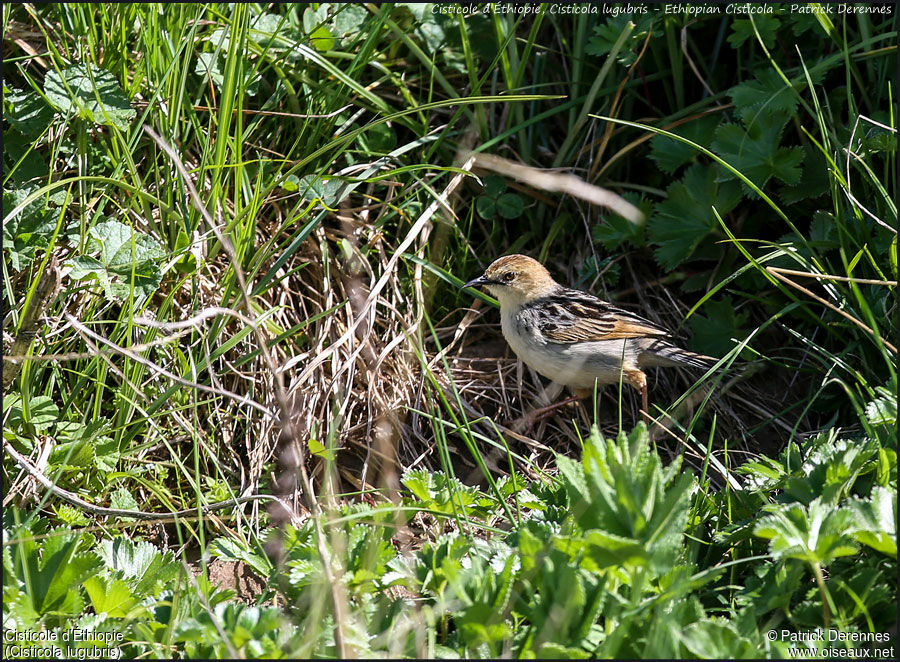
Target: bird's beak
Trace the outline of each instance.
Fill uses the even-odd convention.
[[[486,278],[482,275],[477,278],[470,281],[464,284],[462,288],[478,287],[489,284],[493,282]]]

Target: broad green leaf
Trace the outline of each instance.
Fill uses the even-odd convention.
[[[166,252],[158,242],[148,235],[134,231],[128,226],[113,220],[107,220],[95,224],[90,231],[89,252],[99,252],[99,256],[81,255],[67,261],[71,278],[78,280],[94,278],[99,282],[110,299],[127,297],[130,289],[129,284],[134,276],[134,289],[137,297],[146,297],[153,293],[161,281],[161,274],[157,263],[166,256]]]
[[[339,36],[344,37],[361,31],[364,23],[370,14],[363,6],[352,3],[335,4],[335,13],[333,17],[333,24]]]
[[[702,620],[690,624],[681,631],[681,642],[691,654],[701,659],[743,659],[754,658],[758,656],[757,650],[750,640],[741,637],[733,625],[729,622],[717,620]]]
[[[773,177],[788,185],[799,184],[802,172],[801,165],[804,158],[804,150],[799,147],[779,147],[781,136],[787,118],[783,115],[762,114],[753,116],[752,123],[745,128],[735,124],[723,124],[717,130],[712,147],[723,159],[753,182],[758,188],[763,189],[768,181]],[[723,173],[724,179],[731,179],[735,177],[729,170]],[[745,189],[748,195],[755,195],[749,189]]]
[[[484,191],[484,195],[495,199],[505,192],[507,188],[507,182],[502,176],[491,174],[483,177]]]
[[[753,42],[757,42],[756,31],[767,49],[772,49],[776,42],[780,20],[773,15],[765,14],[754,14],[752,19],[737,19],[732,22],[732,33],[726,40],[736,49],[749,39]]]
[[[729,297],[724,297],[720,300],[707,302],[702,309],[705,315],[696,314],[687,321],[692,331],[692,346],[704,348],[705,352],[714,356],[722,356],[734,347],[735,343],[743,341],[750,331],[740,328],[747,322],[748,314],[736,312],[735,306]]]
[[[851,555],[857,552],[857,547],[852,538],[853,528],[853,512],[837,507],[816,499],[806,507],[800,504],[775,504],[764,507],[765,512],[772,513],[762,518],[754,528],[754,535],[769,540],[770,551],[775,558],[793,558],[812,564],[827,566],[838,557]]]
[[[662,171],[670,174],[683,165],[693,160],[700,152],[691,146],[663,135],[657,135],[650,140],[651,150],[649,155]],[[690,140],[698,145],[708,145],[712,142],[715,131],[720,121],[720,116],[716,114],[709,114],[688,123],[672,128],[670,132]]]
[[[194,72],[210,81],[220,92],[224,83],[224,74],[222,64],[223,53],[210,52],[198,53]],[[247,96],[254,96],[258,93],[262,77],[247,64],[243,72],[244,78],[241,88]]]
[[[71,594],[78,594],[81,583],[101,565],[99,557],[95,553],[78,551],[82,544],[82,535],[63,529],[55,529],[48,532],[44,541],[39,563],[36,558],[29,560],[31,580],[34,591],[35,604],[39,612],[44,613],[53,610],[64,611],[79,606]]]
[[[128,585],[121,579],[111,580],[108,584],[105,578],[95,575],[86,579],[83,583],[95,612],[99,614],[105,613],[112,618],[124,618],[138,604],[139,600],[131,591]]]
[[[132,109],[117,80],[113,74],[90,63],[78,63],[61,71],[51,70],[45,75],[45,93],[49,101],[57,110],[66,115],[72,114],[81,119],[95,124],[114,126],[123,132],[128,130],[130,123],[136,116],[136,111]]]
[[[646,225],[635,223],[615,213],[607,213],[592,229],[592,239],[602,244],[608,251],[615,251],[626,243],[637,247],[644,246],[646,233]],[[622,197],[639,208],[645,218],[651,218],[654,207],[652,202],[633,192],[626,192]],[[608,271],[606,276],[608,284],[613,279],[609,278]],[[619,265],[614,265],[614,269]]]
[[[18,130],[25,136],[33,140],[46,129],[53,117],[53,111],[39,94],[32,90],[24,91],[14,87],[4,90],[3,100],[4,106],[4,119],[9,122],[11,127]],[[8,149],[5,143],[3,148]]]
[[[308,442],[308,447],[311,454],[329,461],[333,461],[336,456],[336,450],[332,449],[329,449],[316,439],[310,438]]]
[[[506,219],[515,219],[520,217],[524,209],[524,202],[521,196],[515,193],[504,193],[497,198],[496,205],[496,209],[499,216]]]
[[[787,85],[777,72],[769,66],[755,72],[755,78],[736,85],[729,92],[738,113],[747,125],[753,122],[756,115],[763,114],[777,114],[783,117],[794,115],[799,101],[797,93]]]
[[[54,448],[50,455],[50,463],[57,466],[62,465],[70,469],[81,469],[93,465],[94,457],[94,448],[93,443],[87,440],[82,439],[76,441],[61,443]]]
[[[488,219],[493,218],[497,211],[496,200],[486,195],[477,196],[475,203],[478,214],[484,219]]]
[[[854,516],[852,532],[856,540],[878,551],[895,558],[897,557],[897,491],[881,486],[875,486],[869,499],[852,498],[846,506]]]
[[[138,510],[138,505],[133,495],[125,488],[122,487],[117,489],[110,494],[110,507],[114,509],[129,510]]]
[[[301,177],[297,185],[300,192],[305,200],[310,201],[318,200],[325,206],[332,208],[340,202],[357,184],[346,185],[338,179],[332,178],[321,178],[312,174]]]
[[[895,425],[897,422],[897,395],[887,389],[879,386],[877,390],[879,397],[866,404],[866,417],[871,425]]]
[[[181,568],[170,551],[161,551],[149,542],[143,541],[136,542],[123,538],[101,541],[97,550],[100,557],[110,570],[120,573],[124,579],[128,580],[139,599],[149,595],[158,596],[164,589],[168,588],[174,579],[180,574]]]
[[[718,231],[718,222],[712,210],[714,206],[723,217],[738,204],[741,194],[740,187],[734,182],[719,183],[715,167],[695,164],[686,171],[682,180],[670,185],[667,190],[667,199],[656,206],[656,212],[649,222],[648,233],[650,241],[656,244],[655,257],[663,268],[672,269],[690,257],[701,241]]]
[[[48,246],[56,226],[56,214],[47,208],[45,198],[38,198],[30,203],[14,217],[4,218],[2,231],[3,239],[3,250],[7,252],[10,265],[15,271],[20,271],[26,267],[34,260],[37,250]],[[22,189],[15,189],[3,192],[3,205],[7,212],[15,208],[37,189],[33,186]]]

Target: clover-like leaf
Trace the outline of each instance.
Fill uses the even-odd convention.
[[[504,193],[497,198],[496,203],[497,214],[501,217],[507,219],[514,219],[520,217],[524,209],[524,202],[520,195],[516,193]]]
[[[72,114],[81,119],[95,124],[113,126],[122,131],[127,131],[131,121],[136,117],[136,112],[130,105],[118,81],[112,73],[89,63],[79,63],[58,72],[54,70],[48,72],[45,78],[45,94],[52,105],[63,114]]]
[[[497,208],[495,199],[486,195],[482,195],[477,197],[475,202],[477,211],[480,216],[485,219],[490,219],[496,214]]]

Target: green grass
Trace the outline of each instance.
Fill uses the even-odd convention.
[[[21,633],[48,632],[49,657],[73,656],[62,636],[76,628],[92,633],[79,647],[112,645],[125,657],[783,657],[796,647],[825,647],[782,636],[826,627],[848,636],[829,645],[882,658],[896,645],[897,379],[896,18],[891,14],[705,16],[432,12],[426,5],[93,4],[15,5],[4,13],[4,480],[4,628]],[[564,410],[523,435],[509,423],[540,403],[544,385],[505,356],[492,299],[458,288],[492,259],[516,251],[540,258],[556,277],[675,329],[689,348],[721,358],[719,373],[651,375],[652,413],[666,428],[639,426],[635,394],[612,387],[584,411]],[[648,217],[642,226],[565,195],[544,191],[465,165],[469,150],[565,171],[620,194]]]

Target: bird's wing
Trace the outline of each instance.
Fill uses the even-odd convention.
[[[658,337],[671,335],[667,330],[633,313],[616,307],[589,294],[575,290],[567,290],[538,300],[531,304],[533,321],[548,341],[558,343],[567,343],[597,341],[644,337]]]

